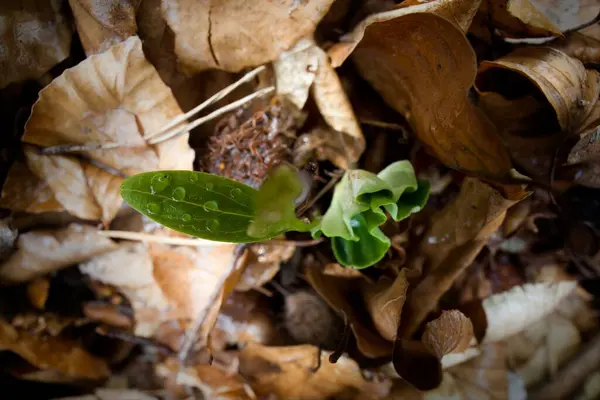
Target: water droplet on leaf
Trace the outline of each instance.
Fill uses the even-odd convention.
[[[189,180],[194,183],[198,181],[199,179],[198,175],[194,173],[193,172],[191,176],[190,174]]]
[[[213,184],[209,182],[210,183],[206,183],[205,188],[205,189],[210,191],[211,190],[212,190],[214,186]]]
[[[184,200],[186,191],[185,190],[183,187],[177,187],[173,190],[172,195],[173,199],[179,201]]]
[[[242,193],[242,192],[239,188],[235,188],[230,191],[231,198],[235,198],[241,195]]]
[[[206,224],[206,229],[209,231],[213,232],[217,231],[220,225],[219,221],[217,220],[208,220]]]
[[[186,213],[187,214],[183,214],[181,219],[185,222],[187,222],[191,221],[192,218],[191,215]]]
[[[147,204],[147,212],[151,214],[158,214],[161,210],[161,206],[157,203],[152,202]]]
[[[215,211],[219,209],[216,201],[206,201],[208,202],[204,203],[204,207],[205,211]]]
[[[171,182],[171,178],[168,174],[164,173],[160,173],[162,174],[156,175],[151,179],[151,188],[152,194],[160,193],[160,192],[164,191],[167,186],[169,186],[170,182]]]

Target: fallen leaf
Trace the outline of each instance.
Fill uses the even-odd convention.
[[[37,79],[54,66],[69,56],[72,34],[70,24],[68,20],[61,10],[61,1],[57,0],[48,1],[44,0],[20,0],[15,2],[5,3],[0,6],[0,15],[2,19],[0,26],[3,38],[0,48],[0,89],[11,83],[31,79]]]
[[[275,276],[279,270],[282,263],[288,261],[294,253],[295,247],[293,244],[271,245],[267,243],[254,245],[250,247],[243,273],[235,289],[237,291],[247,291],[261,287]]]
[[[434,309],[442,295],[450,288],[456,279],[473,261],[492,233],[502,225],[507,209],[516,202],[505,198],[502,194],[487,184],[472,178],[465,178],[458,197],[432,218],[432,224],[426,233],[419,247],[419,252],[427,259],[428,273],[413,289],[405,302],[401,327],[403,337],[407,337],[415,331],[430,311]],[[456,221],[463,221],[459,226]]]
[[[47,182],[41,180],[28,168],[26,164],[20,161],[16,161],[11,167],[4,183],[0,200],[0,207],[9,209],[14,212],[20,212],[37,213],[46,212],[61,211],[65,209],[57,200]]]
[[[242,0],[208,1],[198,4],[192,0],[179,0],[175,1],[163,1],[162,8],[164,19],[175,34],[175,51],[181,63],[190,72],[198,72],[212,68],[223,69],[230,72],[238,72],[244,68],[263,64],[275,60],[281,52],[289,49],[300,39],[312,34],[317,24],[330,8],[334,0],[323,0],[307,2],[298,2],[287,0],[276,3],[265,1],[246,2]]]
[[[249,344],[240,351],[240,374],[247,380],[258,395],[266,396],[273,393],[279,397],[290,399],[316,399],[341,398],[372,399],[383,398],[388,392],[390,385],[389,381],[375,379],[371,381],[365,380],[358,365],[350,358],[343,356],[334,364],[328,362],[329,352],[320,352],[318,348],[308,345],[277,347],[268,347],[255,344]],[[319,361],[318,357],[321,357],[320,368],[315,371],[313,369]]]
[[[564,40],[556,42],[551,42],[552,46],[564,52],[570,56],[578,59],[584,63],[600,63],[600,24],[595,24],[579,31],[570,33]]]
[[[312,85],[315,80],[319,66],[322,50],[317,47],[313,40],[302,39],[296,43],[296,45],[289,50],[281,53],[278,59],[273,62],[273,65],[277,87],[277,94],[288,98],[298,109],[302,109],[308,99]]]
[[[359,286],[356,279],[349,279],[325,275],[316,268],[308,267],[305,272],[307,280],[316,291],[329,305],[334,310],[342,317],[346,317],[356,340],[358,348],[366,357],[374,358],[388,356],[392,353],[393,346],[391,342],[385,339],[380,335],[372,322],[367,318],[368,312],[361,298]]]
[[[443,311],[440,317],[426,324],[424,333],[421,339],[427,348],[440,359],[447,354],[454,353],[459,353],[467,350],[473,338],[473,326],[470,320],[463,314],[460,311],[454,310]]]
[[[482,93],[486,91],[480,86],[479,82],[486,80],[493,81],[493,74],[503,71],[511,71],[526,77],[539,89],[555,110],[561,128],[568,132],[577,132],[579,128],[596,103],[600,90],[600,76],[595,70],[586,70],[581,62],[558,50],[548,47],[528,47],[518,49],[509,54],[494,61],[485,61],[481,63],[478,73],[478,90]]]
[[[50,287],[50,282],[46,277],[41,277],[29,282],[27,286],[27,295],[28,299],[33,306],[42,311],[45,307],[46,302],[48,298]]]
[[[487,177],[501,179],[506,177],[511,167],[508,155],[501,142],[495,127],[469,99],[468,92],[473,83],[476,72],[475,54],[461,29],[452,22],[433,13],[437,7],[450,7],[456,3],[448,2],[427,3],[380,14],[367,18],[350,35],[348,42],[355,46],[352,59],[359,72],[381,95],[385,101],[397,111],[405,115],[413,127],[416,135],[443,163],[450,167]],[[469,8],[467,12],[471,15],[475,12]]]
[[[6,282],[13,283],[24,282],[81,262],[89,258],[117,248],[115,243],[110,239],[100,235],[97,229],[86,225],[72,224],[66,228],[54,230],[35,230],[20,235],[17,242],[17,250],[0,266],[0,279]]]
[[[409,285],[406,276],[406,270],[402,269],[396,278],[391,282],[384,280],[374,284],[365,281],[361,282],[361,290],[364,301],[373,321],[375,327],[382,337],[390,341],[395,340],[398,327],[400,323],[403,305],[405,301],[407,290]]]
[[[133,389],[104,388],[94,390],[94,394],[78,396],[62,397],[54,400],[158,400],[158,398],[147,394],[142,391]]]
[[[137,30],[136,17],[136,9],[143,0],[130,0],[122,1],[112,0],[108,2],[100,2],[92,0],[69,0],[69,4],[74,15],[78,35],[81,41],[82,45],[88,56],[108,50],[113,45],[123,41],[136,34]]]
[[[572,165],[577,164],[583,164],[579,172],[575,174],[575,181],[582,185],[595,188],[600,188],[600,181],[597,173],[600,166],[600,130],[596,129],[582,134],[579,140],[571,150],[568,156],[567,162]]]
[[[344,278],[364,278],[364,275],[358,270],[350,268],[343,268],[340,264],[336,263],[329,263],[324,266],[323,270],[323,274],[332,276],[336,276]]]
[[[94,321],[109,325],[109,326],[127,329],[133,327],[133,322],[130,316],[126,315],[119,310],[118,306],[109,303],[99,302],[85,302],[82,307],[82,312],[90,321]]]
[[[187,144],[188,137],[187,133],[152,146],[148,145],[142,136],[158,130],[181,112],[169,89],[160,79],[156,71],[145,59],[139,38],[132,37],[123,42],[111,47],[108,51],[89,57],[73,68],[66,71],[40,92],[40,97],[34,105],[22,140],[26,143],[44,148],[56,146],[83,145],[108,145],[116,148],[86,150],[82,152],[84,156],[127,175],[155,169],[191,169],[194,154]],[[57,154],[41,154],[32,146],[27,146],[25,150],[28,166],[36,176],[47,183],[56,198],[70,213],[84,219],[111,221],[122,202],[117,192],[121,178],[72,156]],[[113,82],[109,86],[103,82]]]
[[[486,6],[483,12],[488,14],[490,20],[493,25],[509,35],[519,37],[539,37],[562,36],[561,30],[557,23],[549,18],[539,6],[539,2],[530,0],[501,0],[484,2]]]
[[[17,354],[34,366],[40,369],[48,369],[55,370],[72,379],[101,379],[107,377],[110,372],[106,362],[93,356],[78,344],[68,339],[57,337],[44,337],[36,336],[25,331],[19,331],[4,321],[0,321],[0,350],[9,351]]]
[[[487,327],[484,342],[490,343],[505,339],[521,331],[534,322],[539,320],[554,310],[561,300],[570,294],[576,288],[576,282],[565,281],[555,284],[527,284],[515,287],[509,291],[493,295],[482,301],[487,320]]]

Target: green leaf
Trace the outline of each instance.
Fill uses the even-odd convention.
[[[130,206],[151,219],[171,229],[208,240],[238,243],[254,242],[265,238],[252,237],[247,234],[248,227],[257,214],[257,202],[258,192],[253,188],[230,179],[206,173],[190,171],[157,171],[138,174],[127,179],[121,184],[121,195]]]
[[[331,204],[318,227],[313,229],[313,236],[317,237],[321,234],[331,238],[340,238],[331,242],[335,253],[341,263],[359,268],[372,265],[380,260],[388,249],[390,244],[378,227],[387,220],[386,210],[395,221],[407,218],[410,214],[422,210],[428,198],[429,187],[427,183],[417,181],[413,168],[409,161],[399,161],[388,166],[377,175],[363,170],[349,170],[336,186]],[[361,242],[354,245],[350,242]]]
[[[288,165],[282,164],[271,171],[271,172],[258,191],[256,217],[250,225],[248,229],[248,235],[252,237],[273,237],[281,233],[289,231],[298,231],[302,232],[310,230],[312,225],[299,220],[296,216],[294,202],[301,195],[303,188],[302,183],[296,171]]]

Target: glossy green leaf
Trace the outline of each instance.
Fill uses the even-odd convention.
[[[238,243],[254,242],[266,238],[247,235],[248,227],[257,214],[257,205],[258,190],[230,179],[206,173],[190,171],[156,171],[138,174],[127,179],[121,184],[121,195],[130,206],[155,221],[171,229],[208,240]]]
[[[331,243],[334,254],[339,263],[344,266],[360,269],[368,267],[380,261],[385,255],[390,246],[390,240],[381,230],[378,226],[369,226],[364,218],[363,214],[357,214],[351,221],[354,233],[359,239],[355,241],[349,240],[339,237],[335,237],[331,238]]]
[[[248,235],[252,237],[273,237],[281,233],[289,231],[309,231],[312,224],[308,224],[298,219],[295,213],[295,201],[301,194],[303,189],[302,184],[297,172],[290,166],[284,164],[274,168],[259,189],[257,199],[257,208],[256,217],[250,225],[248,229]]]

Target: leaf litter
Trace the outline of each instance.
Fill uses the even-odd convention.
[[[353,399],[443,398],[486,399],[593,396],[599,366],[588,361],[598,352],[597,287],[600,257],[598,189],[600,106],[598,2],[434,0],[372,3],[368,1],[192,2],[183,0],[105,1],[72,0],[61,2],[22,1],[0,7],[3,42],[0,53],[1,91],[19,98],[20,114],[1,113],[7,136],[0,202],[3,221],[0,273],[0,350],[7,379],[25,392],[31,381],[42,382],[45,396],[96,399],[234,398]],[[279,210],[293,195],[297,209],[284,211],[302,223],[324,215],[329,228],[337,223],[326,212],[338,191],[360,189],[342,178],[346,170],[379,171],[401,159],[410,161],[419,180],[426,178],[434,189],[420,213],[399,217],[396,203],[380,209],[384,198],[399,196],[384,185],[355,200],[364,215],[377,213],[380,238],[389,242],[376,265],[361,270],[340,265],[326,238],[314,239],[306,232],[286,233],[247,246],[201,240],[160,227],[135,212],[119,195],[122,181],[133,174],[163,170],[203,171],[259,188],[281,164],[301,177],[301,186],[282,194],[274,183],[257,206],[263,221],[273,201]],[[176,186],[163,185],[174,197],[203,196],[191,180]],[[180,231],[186,216],[171,213],[162,223]]]

